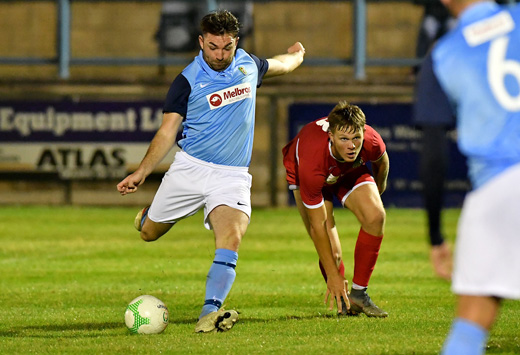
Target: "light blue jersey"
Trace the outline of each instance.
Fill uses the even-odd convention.
[[[492,2],[482,2],[470,7],[462,14],[455,29],[439,41],[432,51],[432,59],[433,71],[441,87],[454,107],[457,120],[458,143],[461,152],[468,157],[469,175],[474,188],[479,187],[511,166],[520,162],[520,6],[510,7],[500,6]]]
[[[232,62],[224,71],[217,72],[210,68],[203,58],[202,51],[191,64],[187,66],[174,82],[167,97],[164,112],[176,112],[184,116],[182,138],[178,143],[181,148],[190,155],[201,160],[219,165],[248,167],[250,163],[253,143],[255,112],[256,94],[257,87],[261,85],[261,80],[268,68],[267,60],[260,60],[239,48]]]

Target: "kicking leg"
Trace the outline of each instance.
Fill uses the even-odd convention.
[[[139,211],[136,217],[134,223],[135,228],[140,231],[140,235],[143,240],[147,242],[155,241],[170,230],[174,223],[158,223],[153,221],[148,218],[148,213],[150,206],[148,206]]]

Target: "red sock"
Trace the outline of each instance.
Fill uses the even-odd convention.
[[[326,283],[327,281],[327,275],[324,268],[322,263],[320,259],[319,264],[320,270],[325,281]],[[343,261],[341,260],[340,264],[338,267],[338,269],[341,275],[344,277],[345,269]]]
[[[365,232],[363,229],[360,229],[355,248],[354,257],[354,268],[353,283],[354,283],[360,286],[367,287],[372,273],[374,269],[378,256],[383,236],[374,236]]]

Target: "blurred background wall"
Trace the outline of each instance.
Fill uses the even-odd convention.
[[[308,56],[346,58],[352,55],[353,41],[352,31],[353,5],[351,1],[253,1],[254,34],[243,43],[247,49],[266,57],[285,51],[289,44],[297,40],[305,44]],[[71,54],[78,57],[117,56],[157,57],[158,48],[155,36],[160,20],[162,3],[157,1],[142,2],[130,1],[71,1]],[[57,1],[11,1],[0,1],[0,56],[52,57],[56,54]],[[417,35],[423,8],[410,1],[367,2],[367,56],[372,57],[414,57]],[[82,66],[72,68],[71,79],[151,80],[157,75],[156,68],[135,66],[101,67]],[[1,65],[0,72],[1,79],[52,79],[56,77],[55,67],[51,66],[37,66]],[[169,68],[170,77],[178,72],[178,68]]]
[[[282,53],[297,40],[306,47],[306,63],[288,76],[266,80],[258,91],[256,132],[251,170],[253,177],[253,206],[282,206],[288,203],[284,171],[280,151],[289,138],[290,113],[292,105],[311,103],[333,105],[339,100],[371,104],[410,104],[413,98],[414,68],[410,65],[372,65],[366,68],[366,78],[355,79],[352,65],[346,64],[354,53],[354,6],[352,1],[252,1],[252,31],[239,43],[247,50],[263,58]],[[0,204],[142,205],[149,203],[170,160],[164,162],[137,194],[121,198],[114,187],[122,176],[134,169],[146,150],[147,142],[143,141],[119,176],[91,179],[66,179],[56,171],[40,169],[36,161],[43,162],[43,153],[36,154],[34,163],[23,165],[7,152],[14,144],[30,151],[31,136],[23,137],[13,126],[8,112],[30,111],[41,105],[41,112],[79,106],[83,109],[90,109],[88,105],[143,103],[159,111],[172,80],[196,54],[197,50],[162,54],[179,61],[173,64],[161,65],[112,64],[108,65],[75,64],[70,66],[70,76],[60,79],[56,63],[36,64],[0,63],[0,132],[4,138],[0,143]],[[114,57],[158,58],[160,49],[156,36],[165,4],[155,1],[70,1],[70,56],[79,58]],[[56,58],[58,43],[58,1],[0,1],[0,58]],[[415,58],[417,38],[424,10],[419,1],[367,1],[366,6],[366,57],[371,58]],[[55,143],[61,146],[61,160],[72,158],[63,154],[63,146],[84,156],[90,154],[88,144],[78,145],[65,142],[44,142],[35,135],[37,142],[34,149],[53,151]],[[102,151],[114,154],[106,143],[93,142]],[[329,62],[319,63],[320,57],[338,60]],[[60,165],[59,157],[50,158],[55,164]],[[411,186],[418,181],[406,182]]]

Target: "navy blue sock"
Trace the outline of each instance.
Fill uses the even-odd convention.
[[[208,273],[206,283],[205,302],[199,317],[200,318],[219,309],[226,298],[232,286],[236,276],[235,268],[237,263],[238,256],[237,252],[226,249],[216,249],[213,263]]]
[[[477,324],[461,318],[456,318],[453,323],[450,333],[446,340],[441,354],[446,355],[462,355],[460,354],[469,355],[480,355],[485,353],[485,346],[487,342],[488,331]]]
[[[144,208],[141,218],[140,225],[142,229],[143,226],[149,211],[150,207],[151,206],[146,206],[148,207]]]

